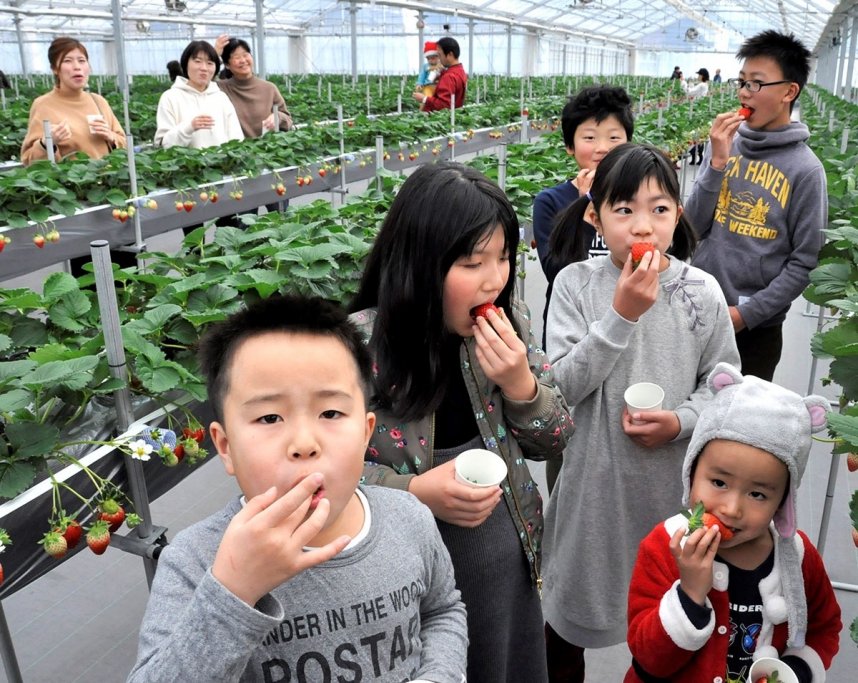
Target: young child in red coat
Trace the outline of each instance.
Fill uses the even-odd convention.
[[[825,428],[828,401],[820,396],[803,397],[769,382],[741,374],[729,364],[718,363],[707,380],[715,396],[699,416],[683,466],[684,505],[694,507],[701,502],[710,515],[698,529],[681,513],[658,525],[642,542],[630,585],[628,644],[634,658],[625,683],[655,680],[695,683],[703,681],[750,681],[751,665],[762,658],[774,658],[782,680],[816,683],[825,680],[825,673],[839,648],[840,610],[820,555],[795,522],[795,493],[807,464],[812,433]]]

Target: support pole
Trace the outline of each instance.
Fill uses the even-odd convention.
[[[11,635],[2,605],[2,601],[0,601],[0,654],[2,657],[6,677],[9,683],[23,683],[23,680],[15,652]]]
[[[121,334],[117,302],[109,250],[108,240],[95,240],[90,243],[98,301],[108,365],[112,376],[125,380],[127,375],[127,368]],[[142,519],[142,523],[131,532],[141,538],[148,538],[153,532],[149,502],[145,479],[141,462],[127,454],[123,454],[132,501],[136,512]],[[118,432],[125,432],[134,420],[129,391],[127,386],[114,392]],[[148,583],[150,587],[155,574],[155,560],[144,556],[143,561]]]
[[[131,131],[129,109],[129,95],[128,78],[126,66],[124,46],[124,36],[122,28],[122,9],[120,0],[111,0],[111,9],[113,17],[113,39],[115,43],[117,70],[117,76],[123,101],[124,131]]]
[[[358,9],[356,4],[353,0],[350,4],[349,10],[350,14],[351,62],[352,85],[356,84],[357,80],[357,21],[356,16]]]
[[[16,34],[18,43],[19,55],[21,63],[21,72],[24,77],[28,77],[28,72],[23,36],[20,25],[21,23],[21,17],[16,14],[13,20],[15,25]]]
[[[262,79],[266,79],[265,50],[265,38],[263,8],[263,0],[255,0],[256,28],[256,38],[257,50],[254,56],[254,62],[256,66],[258,78]]]

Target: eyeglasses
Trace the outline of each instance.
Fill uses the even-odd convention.
[[[746,89],[752,93],[759,92],[763,87],[788,83],[792,83],[792,81],[786,80],[782,80],[770,82],[762,82],[758,80],[746,80],[739,78],[731,78],[726,83],[737,90]]]

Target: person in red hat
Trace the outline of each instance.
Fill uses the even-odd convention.
[[[429,97],[435,94],[437,80],[444,68],[440,61],[440,57],[436,43],[431,41],[424,42],[424,56],[426,60],[423,64],[416,85],[415,92]]]
[[[436,42],[441,65],[442,63],[444,69],[437,81],[435,94],[428,96],[420,92],[413,93],[413,98],[422,104],[421,110],[430,112],[450,108],[453,98],[455,98],[455,108],[461,107],[465,100],[467,84],[467,75],[459,59],[460,49],[458,42],[449,36],[445,36]]]

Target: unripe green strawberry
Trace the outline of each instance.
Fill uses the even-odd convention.
[[[51,531],[46,533],[41,542],[46,553],[56,559],[60,559],[66,555],[68,548],[67,540],[59,533],[55,531]]]
[[[91,525],[86,535],[87,545],[95,554],[100,555],[105,552],[110,542],[110,533],[107,522],[102,520],[98,520]]]

